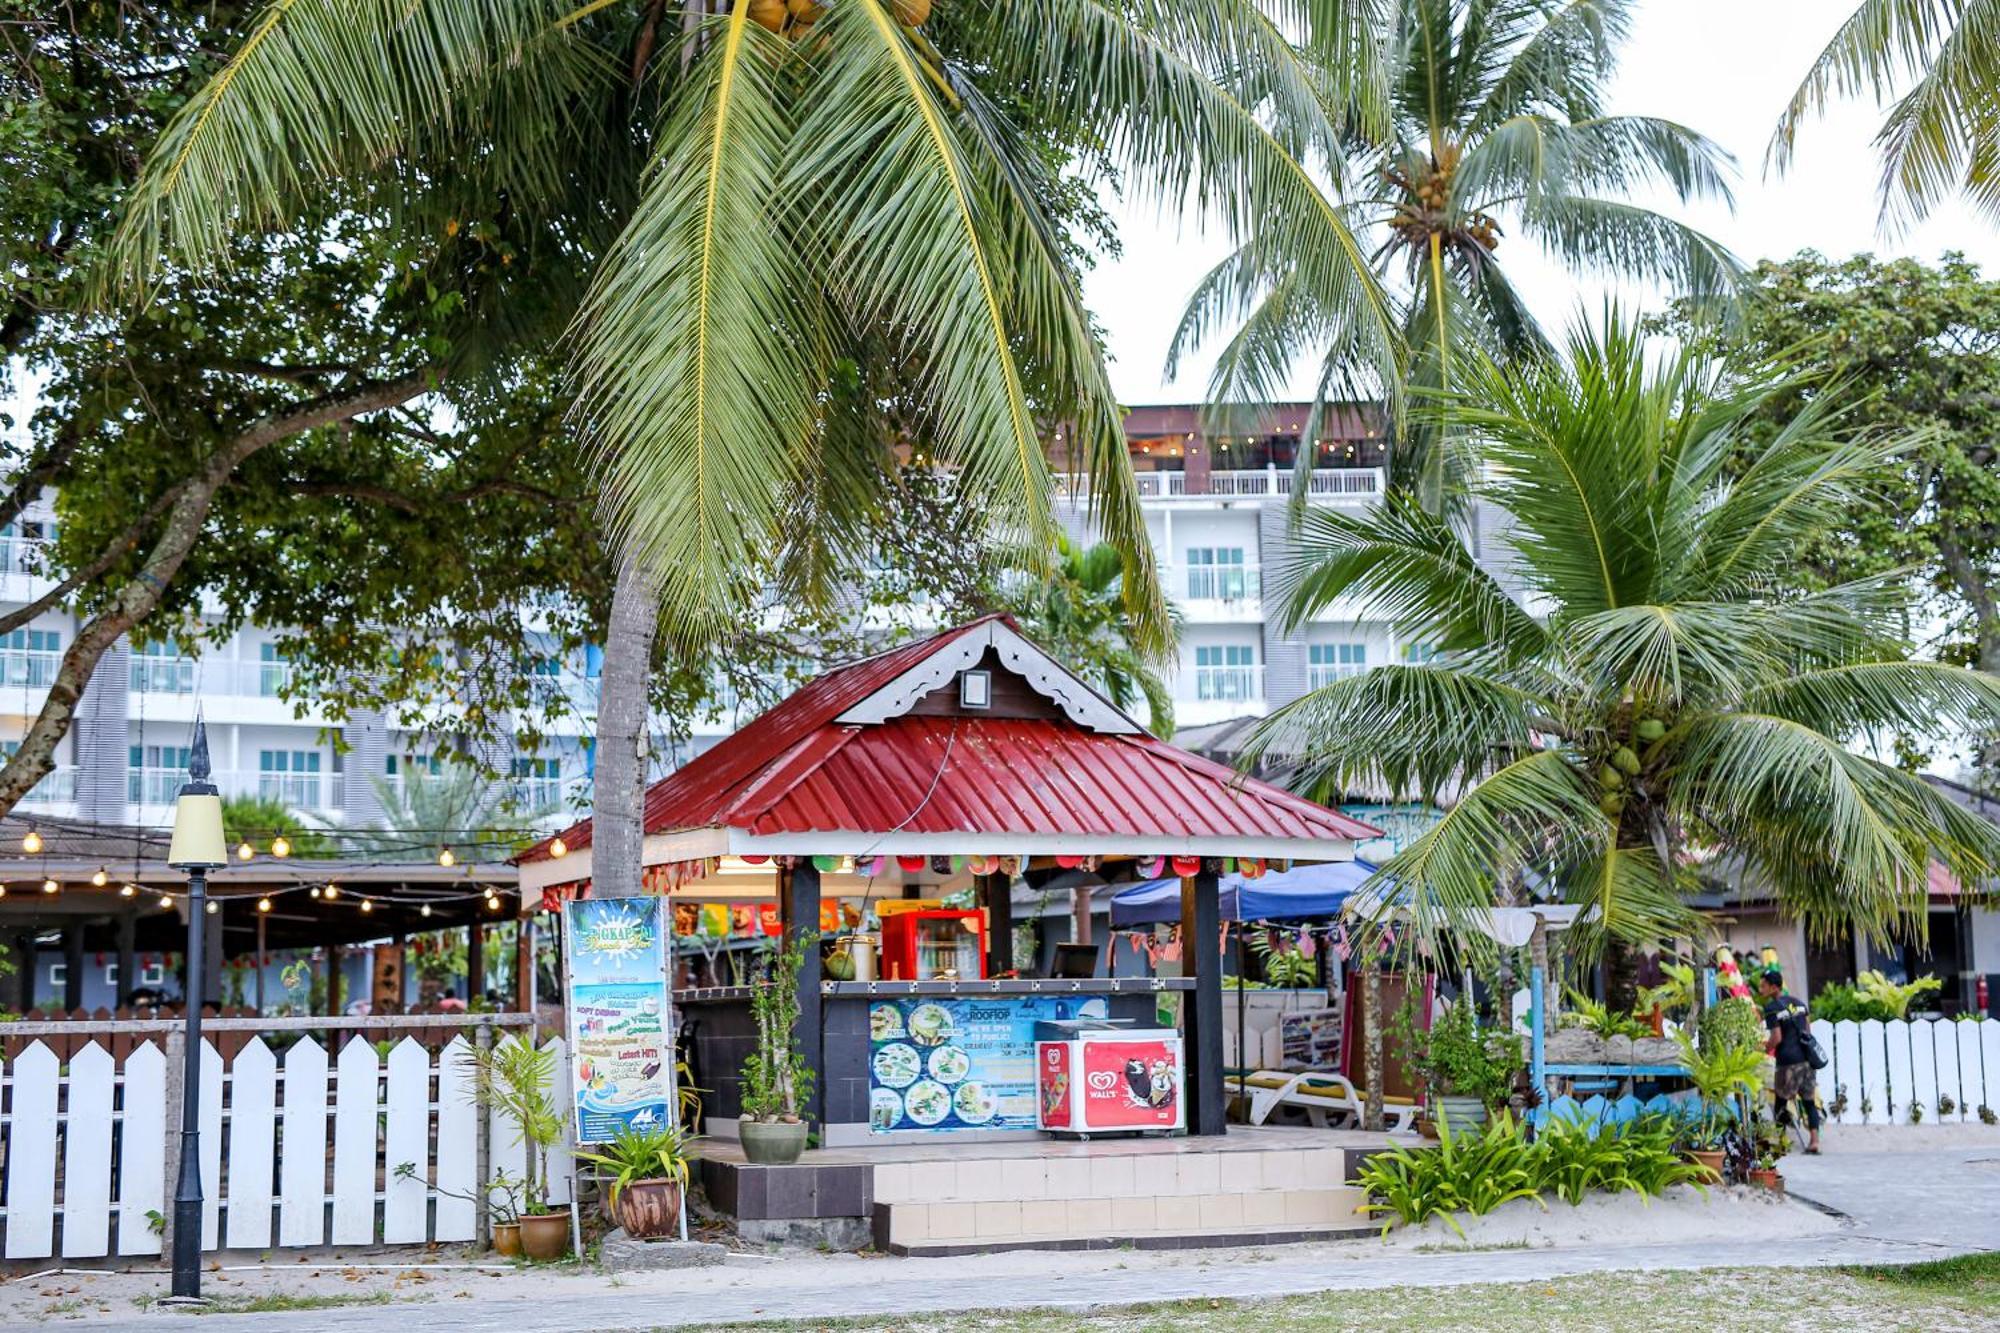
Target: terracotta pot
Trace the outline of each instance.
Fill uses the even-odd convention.
[[[619,1192],[612,1219],[630,1236],[637,1239],[653,1239],[676,1236],[682,1207],[682,1189],[677,1181],[661,1178],[632,1182]]]
[[[1419,1117],[1412,1122],[1419,1136],[1428,1141],[1438,1141],[1440,1136],[1434,1121],[1427,1117]]]
[[[1776,1168],[1759,1168],[1749,1171],[1749,1183],[1757,1187],[1781,1194],[1785,1192],[1784,1178]]]
[[[496,1221],[492,1227],[492,1247],[495,1252],[506,1257],[519,1257],[522,1253],[520,1226],[517,1222],[501,1223]]]
[[[522,1216],[519,1224],[521,1245],[526,1257],[538,1261],[547,1261],[562,1258],[570,1252],[570,1219],[568,1210],[554,1213]]]
[[[806,1144],[809,1127],[805,1122],[790,1123],[743,1120],[739,1122],[741,1147],[748,1162],[763,1165],[789,1165],[797,1162]]]
[[[1726,1156],[1722,1150],[1691,1150],[1685,1155],[1697,1165],[1705,1169],[1710,1180],[1721,1180]]]

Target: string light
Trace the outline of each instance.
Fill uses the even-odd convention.
[[[322,890],[319,886],[315,886],[310,889],[310,896],[314,899],[318,899],[322,897]]]
[[[432,915],[432,906],[428,903],[424,903],[420,909],[420,915],[427,918]]]
[[[456,858],[450,846],[445,846],[438,853],[437,861],[440,866],[448,868],[455,864]]]
[[[159,906],[163,909],[171,909],[174,905],[172,897],[168,895],[162,895],[159,901]]]
[[[219,913],[220,908],[219,901],[211,900],[206,903],[206,912],[211,915]]]
[[[122,897],[129,898],[136,896],[137,891],[137,886],[129,882],[121,885],[120,894]]]
[[[44,880],[42,887],[44,894],[52,895],[59,892],[60,886],[54,878],[49,878]]]
[[[31,855],[37,854],[43,850],[44,842],[38,830],[31,825],[22,840],[22,849],[24,853]]]
[[[261,913],[268,913],[271,909],[272,905],[270,897],[261,897],[257,904],[257,911]]]
[[[558,836],[551,843],[549,847],[550,856],[555,859],[559,859],[567,855],[569,848],[564,839]]]
[[[324,888],[324,897],[328,900],[332,900],[338,897],[339,891],[336,885],[329,883]]]
[[[498,910],[501,905],[501,900],[495,895],[489,894],[485,901],[489,909]]]
[[[0,898],[5,898],[7,891],[7,886],[4,884],[0,884]]]
[[[252,844],[246,839],[240,843],[236,853],[239,860],[247,861],[253,858],[255,854],[255,850]]]
[[[372,899],[364,898],[361,903],[361,910],[364,914],[371,913],[374,909],[374,904]]]
[[[282,859],[288,857],[291,851],[291,845],[288,839],[281,834],[273,839],[270,850],[272,855],[276,858]]]
[[[108,872],[104,867],[100,867],[91,877],[91,882],[93,886],[101,888],[108,884]]]

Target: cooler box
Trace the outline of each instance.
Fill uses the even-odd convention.
[[[1100,1022],[1037,1025],[1037,1126],[1044,1131],[1072,1134],[1177,1130],[1184,1126],[1184,1069],[1181,1037],[1174,1029],[1130,1029],[1105,1026]],[[1068,1031],[1044,1033],[1045,1028]]]

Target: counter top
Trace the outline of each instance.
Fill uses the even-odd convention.
[[[1037,996],[1135,994],[1190,991],[1194,986],[1191,978],[1100,978],[1078,979],[1022,978],[962,981],[926,981],[822,982],[822,997],[847,1000],[905,996]],[[686,990],[675,993],[674,1002],[681,1005],[748,1001],[753,989],[747,986],[722,986]]]

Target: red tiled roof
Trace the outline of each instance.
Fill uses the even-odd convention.
[[[1360,840],[1379,835],[1366,824],[1143,734],[1105,734],[1064,719],[961,717],[903,714],[879,723],[842,723],[835,719],[958,637],[998,617],[988,617],[822,676],[647,791],[644,831],[655,834],[721,826],[756,836],[793,833],[1078,835],[1104,838],[1109,852],[1122,837]],[[586,820],[561,834],[570,849],[588,846],[590,827]],[[523,861],[545,859],[545,843],[524,854]]]

